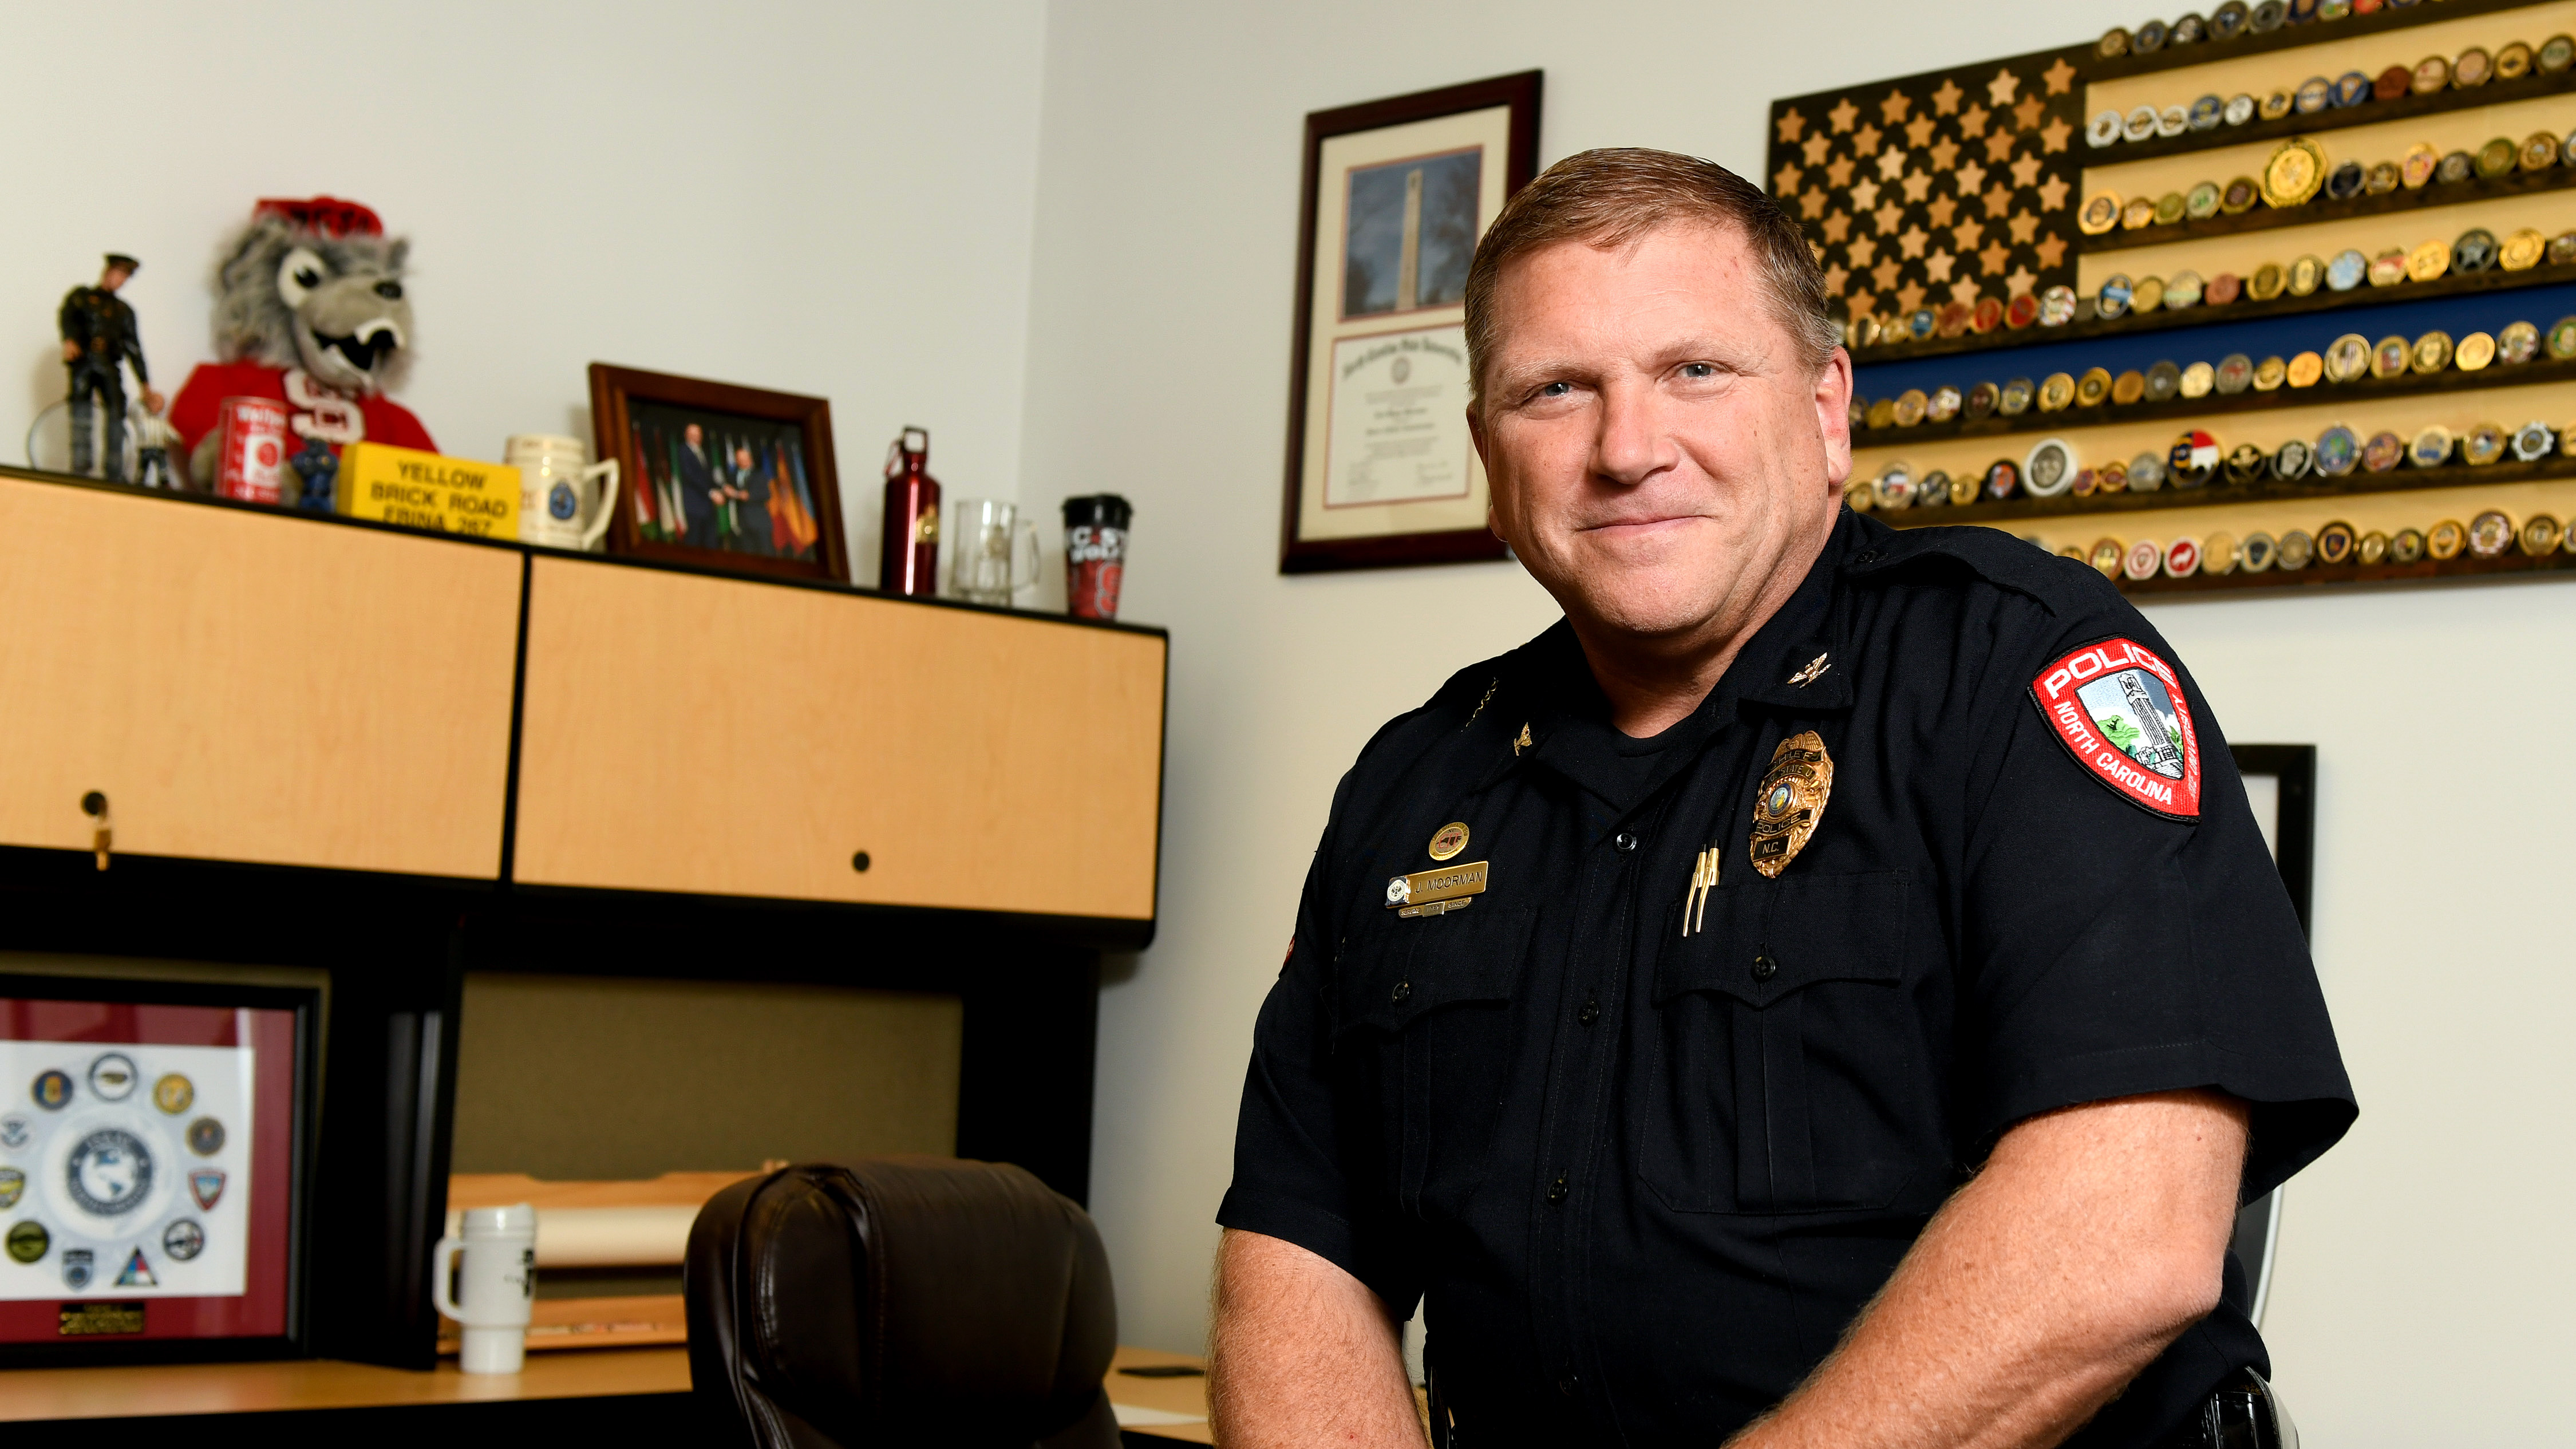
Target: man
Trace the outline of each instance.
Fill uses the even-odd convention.
[[[752,449],[745,443],[738,443],[733,447],[730,492],[737,521],[736,547],[743,551],[763,555],[772,554],[771,490],[773,483],[759,472]]]
[[[727,504],[728,492],[716,473],[700,423],[686,423],[681,446],[675,457],[682,508],[682,534],[688,542],[701,547],[724,547],[718,524]]]
[[[1891,529],[1841,509],[1851,379],[1805,242],[1760,191],[1712,164],[1650,151],[1599,151],[1562,162],[1511,201],[1480,245],[1467,289],[1472,429],[1492,483],[1492,523],[1567,616],[1527,647],[1457,674],[1427,705],[1381,729],[1342,784],[1303,896],[1289,958],[1257,1024],[1219,1266],[1212,1394],[1218,1439],[1232,1446],[1420,1444],[1398,1327],[1427,1292],[1435,1427],[1449,1445],[1718,1444],[1930,1449],[2193,1443],[2208,1405],[2263,1412],[2264,1347],[2223,1291],[2233,1213],[2332,1145],[2355,1112],[2301,935],[2208,706],[2149,626],[2097,573],[1986,528]],[[2109,749],[2092,720],[2112,713],[2168,732],[2153,770]]]
[[[98,285],[76,288],[66,295],[58,316],[62,358],[67,368],[72,473],[89,475],[93,466],[93,432],[104,433],[103,468],[97,476],[124,481],[123,455],[126,415],[122,368],[129,363],[142,390],[147,413],[161,413],[163,396],[150,387],[136,319],[131,307],[116,295],[140,264],[130,255],[107,253]]]

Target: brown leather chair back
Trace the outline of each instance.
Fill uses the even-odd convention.
[[[1115,1313],[1106,1255],[1088,1215],[1017,1166],[941,1158],[886,1158],[843,1164],[803,1164],[733,1185],[708,1202],[691,1229],[685,1271],[692,1386],[719,1444],[757,1449],[866,1449],[894,1445],[987,1446],[991,1449],[1115,1449],[1120,1441],[1102,1383],[1116,1343]]]

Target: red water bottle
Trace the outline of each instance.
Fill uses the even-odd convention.
[[[879,586],[883,592],[909,596],[931,596],[936,590],[940,486],[926,471],[928,430],[908,425],[890,446],[887,460]]]

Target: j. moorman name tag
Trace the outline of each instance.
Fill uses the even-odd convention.
[[[1479,862],[1392,877],[1387,884],[1385,905],[1402,917],[1434,916],[1470,907],[1473,897],[1486,891],[1490,862]]]

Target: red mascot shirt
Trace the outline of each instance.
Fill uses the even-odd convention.
[[[300,438],[320,437],[337,456],[341,445],[366,439],[435,453],[435,444],[415,414],[377,393],[356,398],[319,383],[299,368],[280,368],[247,361],[195,366],[172,405],[169,419],[189,453],[218,425],[220,402],[231,396],[259,397],[286,403],[291,411],[290,430]]]

